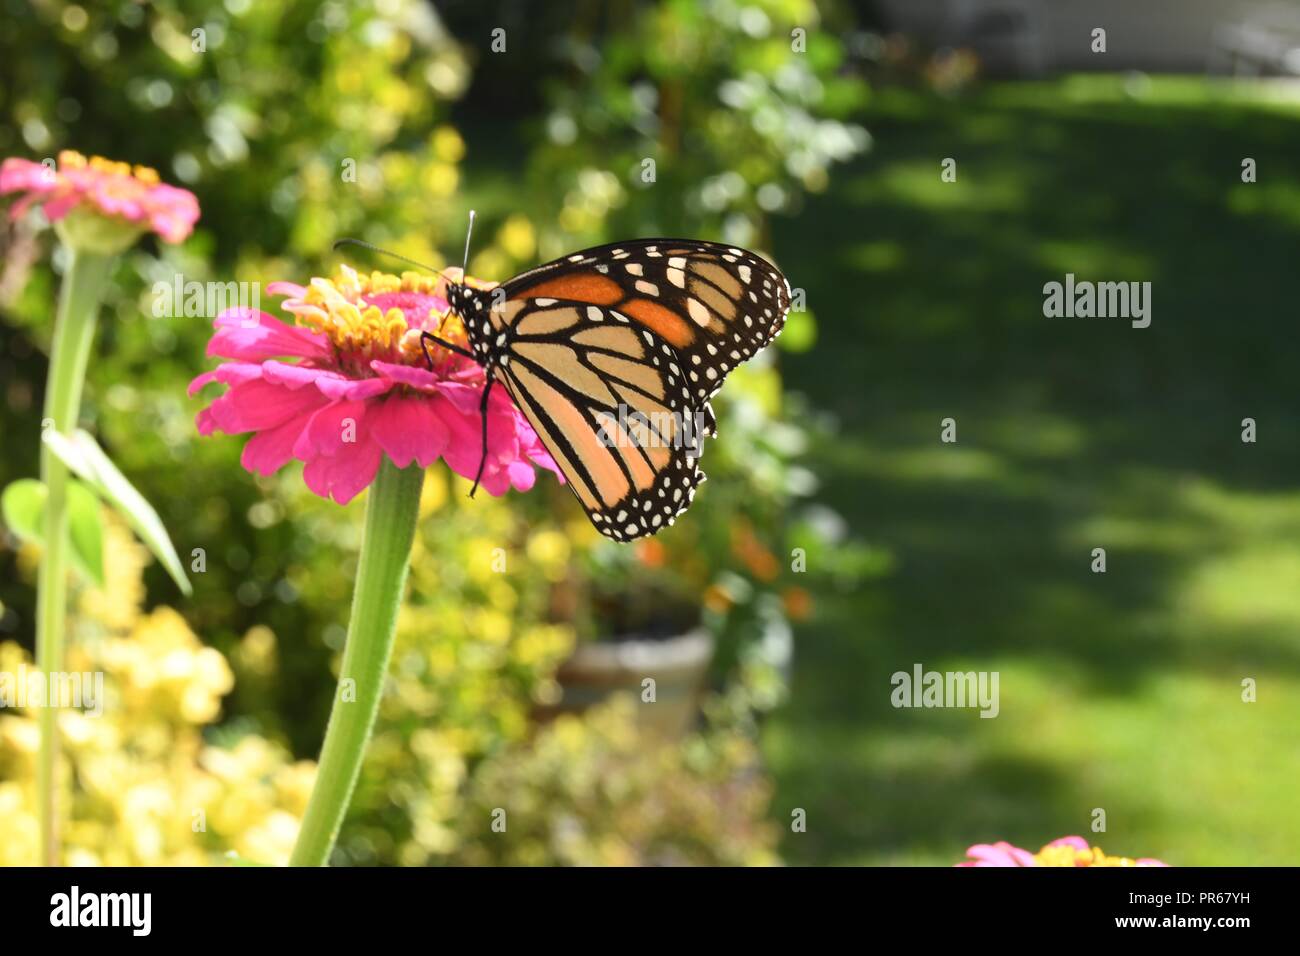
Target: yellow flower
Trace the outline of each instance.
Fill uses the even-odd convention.
[[[286,863],[316,770],[311,762],[291,762],[279,745],[251,734],[231,748],[204,745],[201,726],[218,715],[222,698],[234,686],[230,668],[221,653],[203,644],[177,612],[164,606],[141,618],[131,598],[114,602],[107,593],[83,604],[104,636],[72,647],[68,661],[75,669],[104,673],[108,700],[101,714],[70,709],[60,712],[65,764],[62,787],[68,796],[64,859],[70,865],[105,866],[165,865],[190,866],[219,862],[229,849],[258,863]],[[38,858],[35,788],[36,720],[29,714],[8,712],[0,716],[0,865],[33,865]],[[143,561],[124,556],[115,572],[123,593],[137,593]],[[0,667],[13,672],[31,663],[17,644],[0,641]],[[254,632],[250,645],[273,654],[274,637]]]
[[[247,631],[238,648],[238,662],[242,668],[254,674],[265,676],[272,674],[276,667],[276,636],[270,628],[263,625],[256,625]]]
[[[148,552],[117,515],[107,512],[104,527],[104,553],[113,557],[104,562],[105,583],[103,588],[90,586],[82,593],[79,603],[82,614],[100,623],[113,632],[124,632],[134,626],[138,619],[145,595],[142,575],[149,558]]]

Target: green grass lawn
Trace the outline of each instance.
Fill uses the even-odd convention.
[[[894,571],[856,593],[822,599],[818,617],[798,635],[791,701],[767,726],[765,744],[777,782],[774,816],[805,808],[808,832],[786,836],[783,854],[794,863],[953,863],[970,843],[1006,839],[1029,848],[1078,832],[1115,854],[1156,856],[1176,865],[1300,863],[1300,384],[1294,289],[1300,257],[1300,108],[1269,95],[1212,88],[1199,79],[1158,78],[1138,90],[1111,76],[1037,84],[997,85],[952,101],[906,92],[881,93],[865,120],[876,141],[871,155],[835,176],[831,192],[776,227],[775,252],[819,319],[820,340],[813,352],[784,359],[789,383],[838,417],[837,438],[814,452],[825,499],[843,512],[858,536],[893,553]],[[889,675],[919,662],[928,669],[1000,671],[1001,715],[989,721],[972,710],[893,710]],[[1151,281],[1154,321],[1141,330],[1120,319],[1044,318],[1042,285],[1069,272],[1081,279]],[[958,443],[939,442],[942,418],[957,419]],[[1108,573],[1090,572],[1092,548],[1107,549]],[[1259,182],[1241,183],[1242,158],[1257,160]],[[943,158],[957,159],[958,182],[939,181]],[[1258,443],[1241,442],[1242,418],[1258,421]],[[1107,833],[1089,832],[1094,807],[1107,811]],[[1241,702],[1244,677],[1258,681],[1258,703]]]

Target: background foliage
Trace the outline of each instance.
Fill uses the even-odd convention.
[[[152,283],[233,278],[263,283],[332,272],[334,239],[352,234],[438,266],[457,257],[467,209],[481,211],[471,271],[499,279],[554,254],[624,235],[666,232],[766,245],[768,214],[798,207],[804,191],[825,189],[830,166],[865,147],[866,132],[843,119],[866,89],[841,67],[837,41],[815,35],[805,56],[791,50],[790,29],[819,22],[812,3],[585,5],[574,22],[548,14],[526,25],[505,21],[507,52],[491,53],[489,12],[411,2],[26,4],[7,0],[0,153],[38,157],[67,146],[151,165],[198,194],[205,213],[194,237],[179,250],[145,244],[123,260],[92,366],[83,418],[159,511],[182,555],[206,553],[193,600],[182,605],[157,567],[143,567],[146,605],[161,603],[177,634],[200,635],[222,677],[212,710],[158,738],[165,752],[191,755],[160,768],[140,754],[133,775],[188,793],[207,784],[205,761],[260,754],[252,772],[268,791],[319,747],[346,619],[361,508],[342,510],[309,495],[294,468],[264,481],[238,468],[239,439],[198,440],[182,385],[203,367],[210,317],[152,319]],[[738,373],[718,414],[727,422],[692,520],[634,549],[604,543],[557,485],[499,501],[465,501],[465,485],[435,468],[427,478],[410,590],[378,731],[337,857],[340,862],[763,862],[774,858],[752,716],[779,702],[790,641],[789,615],[810,613],[810,587],[789,572],[790,548],[825,549],[832,539],[790,507],[816,489],[809,471],[797,464],[816,416],[784,393],[772,358]],[[533,709],[559,695],[552,674],[576,642],[625,634],[674,635],[703,621],[721,641],[710,683],[719,700],[698,732],[643,764],[650,742],[617,704],[538,732]],[[26,219],[9,235],[4,280],[4,481],[32,472],[54,275],[42,258],[51,238]],[[176,862],[223,848],[277,862],[291,826],[254,815],[233,830],[224,817],[202,838],[157,843],[150,858]],[[31,561],[2,551],[4,631],[31,648]],[[527,843],[493,850],[481,807],[502,802],[502,787],[524,811]],[[105,816],[77,756],[78,812]],[[814,340],[811,314],[795,315],[787,341],[804,348]],[[81,848],[101,861],[116,860],[107,835]],[[14,801],[27,785],[15,761],[7,786]],[[502,79],[527,96],[501,109]],[[510,572],[493,571],[493,549],[506,547]],[[187,803],[172,822],[181,834],[190,825]],[[642,158],[655,160],[657,179],[646,182]],[[280,842],[248,835],[271,825]],[[266,813],[297,812],[269,798]],[[563,825],[541,812],[568,807]]]
[[[870,4],[785,0],[484,5],[477,2],[168,2],[0,0],[0,154],[42,158],[65,146],[148,164],[199,194],[205,218],[182,249],[144,244],[122,264],[90,374],[83,419],[161,513],[183,556],[204,547],[209,559],[188,602],[117,533],[115,578],[106,591],[81,586],[77,636],[85,662],[107,669],[118,696],[100,721],[70,719],[78,861],[283,860],[313,770],[344,630],[361,514],[312,497],[293,468],[264,481],[238,468],[238,439],[198,440],[183,384],[205,367],[206,318],[152,319],[150,288],[159,278],[299,280],[335,268],[330,242],[349,233],[438,265],[459,259],[467,210],[480,214],[471,269],[494,278],[591,242],[668,231],[741,242],[770,253],[807,297],[771,355],[735,373],[717,406],[721,427],[691,519],[632,549],[599,542],[566,491],[543,482],[528,495],[466,501],[464,483],[431,470],[388,698],[337,860],[394,863],[950,863],[980,839],[1037,847],[1108,812],[1105,851],[1187,864],[1292,863],[1300,846],[1297,656],[1295,344],[1283,295],[1300,222],[1300,184],[1289,170],[1300,143],[1300,110],[1286,88],[1175,77],[1067,77],[1035,83],[978,84],[972,57],[873,34]],[[678,632],[699,620],[719,642],[700,726],[668,747],[647,740],[622,702],[543,726],[535,709],[556,700],[555,666],[581,641]],[[52,296],[51,238],[30,218],[9,230],[0,289],[0,484],[34,473]],[[1066,272],[1155,283],[1153,328],[1043,322],[1041,286]],[[1001,672],[1001,717],[890,708],[889,675],[920,661],[928,668]],[[30,717],[0,713],[0,843],[8,863],[30,859]],[[33,552],[0,544],[0,668],[13,669],[31,643]],[[515,840],[495,841],[487,823],[507,793]],[[1090,575],[1086,555],[1104,541],[1109,573]],[[938,444],[939,420],[958,417],[959,443]],[[1261,423],[1257,445],[1238,440],[1245,415]],[[510,573],[492,573],[491,550],[506,543]],[[1258,678],[1259,703],[1241,703],[1241,678]],[[1240,182],[1241,157],[1258,160],[1260,182]],[[192,831],[193,803],[209,807],[206,833]],[[791,809],[807,811],[808,831],[790,833]],[[938,178],[947,156],[959,159],[956,183]],[[808,574],[791,572],[792,549],[805,549]],[[793,29],[807,30],[806,53],[789,49]],[[208,50],[192,53],[191,30],[203,27]]]

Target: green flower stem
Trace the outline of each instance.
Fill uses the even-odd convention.
[[[76,427],[86,369],[92,345],[100,302],[116,257],[69,250],[69,262],[63,278],[51,350],[41,428],[50,427],[69,435]],[[40,453],[41,477],[47,489],[44,535],[45,546],[38,572],[36,666],[46,675],[63,671],[69,553],[67,501],[68,470],[43,442]],[[37,784],[42,862],[49,867],[59,863],[59,823],[57,810],[56,775],[59,747],[57,701],[48,701],[39,714],[40,745],[37,772]]]
[[[424,472],[418,465],[399,470],[385,456],[369,493],[363,539],[340,678],[325,736],[313,790],[290,861],[290,866],[321,866],[327,863],[352,795],[375,720],[394,639],[396,620],[404,592]]]

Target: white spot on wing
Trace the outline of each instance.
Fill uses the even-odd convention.
[[[692,320],[702,327],[708,326],[711,317],[707,309],[703,304],[693,297],[687,297],[687,310]]]

